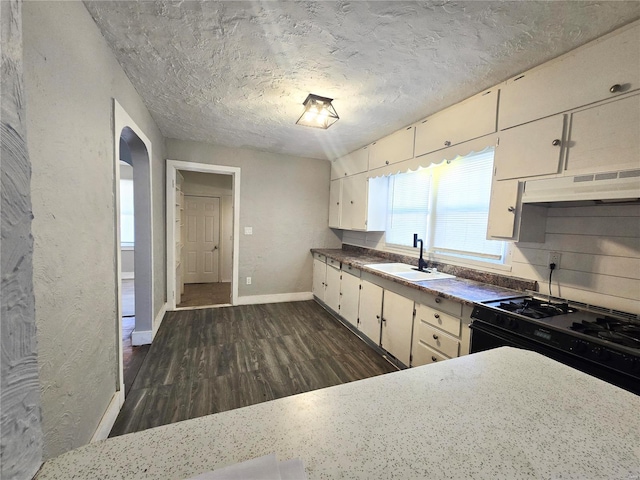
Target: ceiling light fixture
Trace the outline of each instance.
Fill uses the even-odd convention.
[[[318,128],[327,129],[340,118],[332,104],[333,99],[319,96],[310,93],[303,103],[305,110],[295,124]]]

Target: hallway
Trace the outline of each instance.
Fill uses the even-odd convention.
[[[287,396],[392,372],[396,369],[313,301],[307,301],[173,312],[167,313],[111,432],[112,437],[183,420],[242,407]]]

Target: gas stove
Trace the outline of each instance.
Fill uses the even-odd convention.
[[[472,310],[472,328],[471,353],[505,345],[510,345],[536,351],[640,395],[640,317],[636,315],[573,303],[563,299],[534,294],[505,300],[477,303]]]

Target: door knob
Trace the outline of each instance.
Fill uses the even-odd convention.
[[[609,90],[612,93],[616,93],[620,91],[621,91],[622,87],[620,84],[615,84],[611,86]]]
[[[216,247],[215,245],[213,250],[217,250],[218,248],[217,244]]]
[[[444,142],[444,146],[448,147],[451,146],[451,141],[448,141],[448,140]]]
[[[561,144],[561,140],[559,139],[555,139],[552,141],[552,145],[555,146],[559,146]]]
[[[433,334],[433,339],[438,340],[439,337],[437,336],[439,335]]]
[[[515,213],[515,207],[511,206],[509,208],[508,206],[508,211],[513,213],[514,211]]]

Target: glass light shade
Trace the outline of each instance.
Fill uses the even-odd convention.
[[[302,114],[295,124],[312,127],[326,129],[328,128],[339,119],[339,117],[335,109],[331,103],[333,99],[319,96],[310,93],[303,103],[305,108]]]

